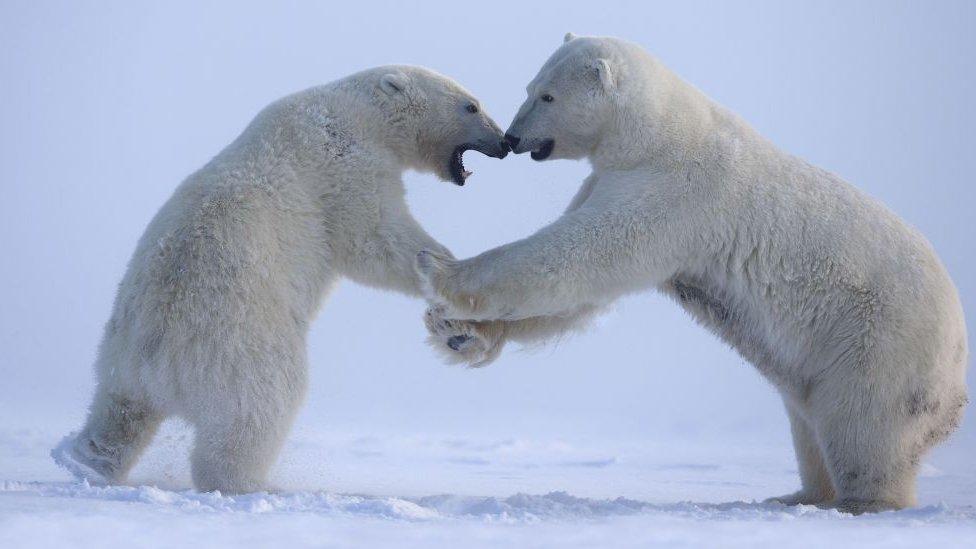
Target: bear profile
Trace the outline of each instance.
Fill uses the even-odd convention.
[[[96,362],[97,386],[85,425],[78,434],[69,435],[52,453],[56,461],[78,476],[100,483],[122,482],[164,418],[177,415],[192,424],[196,432],[191,472],[197,489],[240,493],[262,488],[306,392],[306,334],[319,306],[338,277],[419,296],[421,287],[412,263],[418,251],[430,248],[449,254],[419,226],[407,209],[401,175],[407,169],[416,169],[462,185],[469,174],[461,158],[469,148],[500,159],[509,152],[501,131],[467,90],[448,78],[420,67],[389,66],[372,69],[280,99],[263,110],[235,141],[185,181],[151,221],[137,247],[118,290],[111,318],[107,322]]]

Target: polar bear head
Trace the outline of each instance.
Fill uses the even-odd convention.
[[[667,95],[668,81],[656,80],[660,74],[666,79],[657,62],[637,45],[619,39],[602,37],[578,37],[568,33],[563,43],[547,61],[527,87],[528,98],[521,107],[505,136],[515,153],[530,152],[533,159],[562,158],[575,159],[594,156],[598,148],[618,147],[635,148],[644,136],[627,128],[635,124],[633,119],[646,113],[635,113],[634,109],[654,109],[659,104],[653,94]]]
[[[384,115],[391,128],[395,146],[402,160],[411,168],[438,175],[442,179],[462,186],[471,173],[463,165],[463,153],[468,150],[474,150],[495,158],[504,158],[509,149],[501,130],[487,114],[474,96],[453,80],[428,69],[410,66],[391,66],[373,70],[374,82]]]
[[[588,155],[599,140],[613,105],[616,87],[615,52],[599,38],[577,37],[571,33],[566,35],[563,45],[550,57],[526,88],[528,96],[505,135],[515,153],[531,152],[532,159],[541,160],[549,158],[580,158]]]

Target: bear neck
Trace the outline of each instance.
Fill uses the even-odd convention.
[[[302,184],[314,186],[345,164],[350,172],[362,168],[369,173],[385,172],[391,176],[399,177],[409,166],[404,157],[409,154],[409,140],[402,137],[408,130],[390,124],[381,108],[349,83],[340,81],[338,85],[327,85],[300,92],[271,104],[260,113],[238,139],[226,148],[219,157],[221,163],[243,166],[263,166],[269,176],[280,171],[281,179],[298,178]],[[369,166],[357,166],[364,158],[371,158]]]
[[[699,90],[659,64],[656,65],[629,83],[629,88],[620,91],[614,105],[605,135],[589,158],[595,170],[649,169],[661,173],[683,173],[728,153],[728,140],[757,139],[758,135],[740,118],[711,100]]]

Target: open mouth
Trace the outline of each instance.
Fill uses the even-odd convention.
[[[554,147],[554,139],[543,140],[537,149],[531,151],[530,155],[533,160],[540,161],[544,160],[550,156]]]
[[[463,153],[473,148],[471,144],[463,144],[456,147],[452,153],[449,164],[449,170],[452,182],[459,186],[463,186],[467,178],[471,176],[473,172],[466,170],[463,163]]]

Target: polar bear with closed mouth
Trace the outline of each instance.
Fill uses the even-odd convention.
[[[507,133],[515,153],[531,152],[534,159],[587,158],[594,167],[563,216],[534,235],[459,262],[434,250],[419,254],[416,262],[433,305],[426,318],[435,346],[456,360],[482,365],[496,357],[506,338],[524,341],[544,338],[581,325],[599,307],[624,294],[654,287],[675,299],[689,313],[748,359],[780,392],[790,419],[802,486],[797,493],[776,499],[787,504],[818,504],[856,513],[913,506],[919,458],[958,426],[966,400],[965,376],[968,352],[964,316],[955,287],[927,240],[886,208],[836,176],[779,150],[734,114],[716,104],[634,44],[611,38],[569,36],[527,87],[528,96]]]
[[[413,259],[422,248],[449,254],[421,228],[408,211],[401,175],[411,168],[463,185],[470,173],[463,168],[462,155],[469,148],[501,159],[509,150],[502,133],[471,94],[450,79],[424,68],[386,65],[286,97],[265,108],[233,143],[183,183],[150,223],[129,264],[104,333],[96,362],[97,386],[86,424],[78,434],[68,436],[52,453],[54,459],[80,477],[101,483],[123,482],[163,418],[181,416],[196,428],[191,472],[197,489],[244,492],[262,488],[305,393],[307,375],[305,338],[310,324],[329,289],[339,277],[412,295],[421,295]]]

